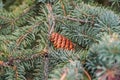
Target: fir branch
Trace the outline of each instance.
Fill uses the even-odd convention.
[[[20,36],[16,41],[17,46],[19,46],[21,43],[27,36],[28,35],[34,30],[34,28],[38,27],[41,23],[42,22],[36,22],[34,26],[33,24],[33,27],[32,27],[26,31],[26,34]]]
[[[9,60],[5,62],[4,61],[0,61],[0,66],[2,66],[6,67],[14,65],[15,63],[19,63],[31,60],[33,59],[33,60],[40,57],[44,57],[44,55],[49,54],[44,50],[39,53],[36,53],[29,56],[31,57],[26,56],[21,58],[19,56],[16,58],[7,59]]]
[[[21,17],[23,17],[27,14],[34,8],[37,6],[34,5],[30,7],[24,9],[22,13],[14,19],[14,22],[19,21],[17,20],[21,19]]]
[[[30,6],[30,7],[24,9],[22,12],[23,12],[16,16],[16,14],[15,13],[12,13],[10,15],[8,15],[10,13],[6,11],[4,11],[5,10],[1,11],[2,12],[6,13],[6,15],[3,14],[3,15],[0,16],[0,19],[3,20],[4,22],[1,26],[3,25],[5,27],[4,25],[11,25],[13,29],[12,30],[13,30],[15,25],[18,25],[17,23],[19,23],[19,22],[24,20],[24,22],[27,22],[28,20],[26,20],[31,18],[28,18],[29,16],[31,17],[30,15],[32,14],[34,14],[34,9],[36,9],[36,7],[37,5],[35,4],[36,5]],[[8,27],[8,26],[5,26]],[[32,16],[33,17],[33,16]],[[24,19],[25,19],[25,20]],[[20,23],[21,24],[21,23]],[[23,25],[23,24],[22,24]]]
[[[55,23],[55,19],[53,15],[52,8],[52,6],[49,2],[48,4],[47,2],[46,7],[48,11],[48,24],[49,22],[48,26],[49,32],[48,39],[50,36],[50,35],[54,30]],[[49,42],[48,42],[45,49],[44,48],[45,52],[47,52],[46,56],[45,54],[44,57],[44,80],[48,80],[48,62],[49,64],[48,54]],[[51,22],[52,20],[52,24]]]
[[[48,23],[49,33],[48,38],[49,38],[51,34],[54,30],[55,24],[55,19],[53,15],[52,6],[49,2],[48,4],[47,2],[46,7],[48,11],[48,21],[49,25]],[[44,57],[44,80],[48,80],[48,64],[49,62],[48,55],[49,42],[48,42],[45,49],[44,48],[45,52],[47,52],[46,56],[45,54]],[[52,21],[52,22],[51,23],[51,21]]]
[[[53,15],[52,6],[49,2],[47,5],[46,3],[46,5],[48,12],[48,21],[51,28],[48,29],[50,29],[49,34],[49,35],[54,31],[55,23],[55,19]],[[51,22],[52,19],[52,24]]]
[[[85,20],[87,21],[81,19],[71,18],[73,17],[61,16],[63,17],[55,15],[54,14],[55,18],[61,18],[73,21],[78,22],[83,24],[88,23],[92,23],[93,25],[93,21],[89,21]]]

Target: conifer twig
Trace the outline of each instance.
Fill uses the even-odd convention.
[[[92,23],[94,22],[90,21],[79,19],[74,18],[65,16],[61,17],[62,16],[56,16],[55,14],[55,18],[62,18],[73,21],[81,23]]]
[[[22,17],[29,13],[31,9],[32,9],[36,6],[34,5],[28,8],[25,8],[21,14],[14,19],[12,20],[15,22],[21,18]]]
[[[66,9],[65,11],[65,6],[62,0],[60,0],[62,9],[63,9],[64,16],[68,15],[67,14]]]
[[[85,74],[88,78],[90,80],[92,80],[91,77],[88,72],[84,69],[83,70]]]
[[[17,16],[13,18],[14,17],[10,18],[12,17],[0,16],[0,20],[1,19],[5,21],[7,22],[3,24],[3,26],[1,24],[0,26],[2,26],[3,28],[4,25],[8,24],[12,24],[12,26],[15,26],[13,25],[17,23],[16,22],[20,19],[22,18],[20,17],[23,17],[30,12],[30,10],[34,8],[36,6],[34,5],[30,7],[23,10],[23,12]],[[12,28],[13,28],[14,27],[12,27]]]
[[[60,80],[65,80],[66,77],[68,72],[68,68],[67,67],[64,71],[64,72],[61,76]]]
[[[55,19],[53,14],[52,7],[50,3],[46,4],[46,5],[48,12],[48,22],[50,26],[50,27],[49,30],[50,28],[49,35],[54,31],[55,23]],[[51,23],[51,21],[52,21],[52,22]]]
[[[48,62],[49,64],[48,54],[47,50],[45,50],[46,54],[44,56],[44,60],[43,58],[44,62],[44,80],[48,80]],[[45,47],[45,49],[46,49],[46,48]]]
[[[48,31],[49,33],[48,38],[49,38],[51,34],[54,30],[55,23],[55,19],[53,15],[52,9],[52,5],[49,3],[46,4],[46,5],[48,12],[48,24],[49,22],[48,26],[49,30]],[[44,49],[47,54],[44,55],[44,80],[48,80],[48,64],[49,62],[48,55],[49,41],[48,42],[45,48],[46,49]]]
[[[27,61],[38,58],[39,57],[45,57],[43,56],[47,54],[48,53],[44,50],[39,53],[36,53],[29,56],[31,57],[25,56],[27,57],[21,57],[20,59],[20,57],[8,59],[8,61],[4,62],[5,61],[0,61],[0,66],[4,66],[5,67],[13,65],[15,65],[13,64],[17,62],[18,63],[22,62]]]
[[[36,24],[32,26],[34,27],[28,29],[26,32],[26,34],[21,35],[16,41],[17,46],[19,46],[23,40],[27,37],[27,35],[31,33],[33,30],[35,28],[41,24],[41,22],[36,22],[38,23],[34,23]]]

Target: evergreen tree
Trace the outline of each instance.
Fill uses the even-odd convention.
[[[82,0],[14,0],[5,0],[3,1],[1,0],[0,8],[0,80],[120,80],[120,36],[120,19],[119,14],[114,13],[113,11],[101,6],[93,5],[95,6],[84,3]]]

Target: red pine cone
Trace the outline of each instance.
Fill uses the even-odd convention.
[[[56,48],[61,48],[69,50],[73,50],[75,46],[71,41],[58,33],[53,32],[51,35],[50,39],[51,43],[52,41],[54,45]]]

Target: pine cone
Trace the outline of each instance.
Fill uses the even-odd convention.
[[[73,50],[75,46],[70,40],[61,35],[57,33],[54,32],[51,34],[50,41],[53,42],[54,46],[57,48],[63,48],[69,50]]]

